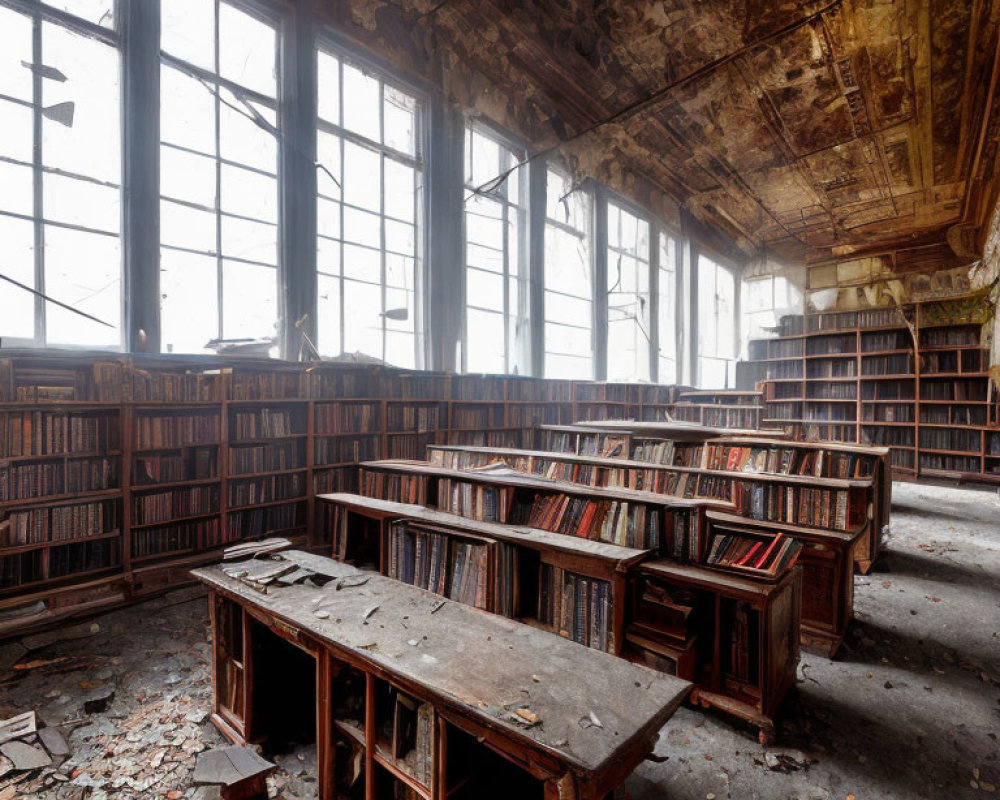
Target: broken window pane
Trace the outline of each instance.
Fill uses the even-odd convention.
[[[117,234],[120,226],[120,189],[109,187],[50,173],[43,175],[43,214],[46,220],[81,226],[100,231]]]
[[[274,134],[264,128],[252,119],[253,113],[227,90],[223,89],[220,95],[225,102],[219,104],[220,126],[220,153],[223,158],[271,173],[276,173],[277,157],[277,140]],[[277,123],[273,110],[264,108],[256,104],[250,104],[263,118],[265,122],[273,126]]]
[[[330,198],[341,198],[343,179],[341,167],[341,138],[321,131],[317,136],[317,160],[320,166],[317,170],[317,185],[319,193]]]
[[[0,214],[0,252],[2,256],[0,271],[5,275],[29,287],[35,288],[34,225],[31,221],[18,219]],[[15,338],[34,339],[34,323],[35,299],[30,293],[5,281],[0,281],[0,306],[5,310],[0,319],[0,338]],[[5,180],[0,174],[0,194]]]
[[[0,5],[0,94],[28,102],[33,98],[33,73],[29,67],[34,61],[32,50],[32,26],[30,18]]]
[[[164,352],[188,353],[209,352],[204,349],[204,344],[218,336],[218,307],[217,262],[215,257],[164,249],[161,254],[160,275],[161,309],[163,320],[161,324],[161,347]]]
[[[69,344],[83,346],[119,347],[122,299],[121,258],[118,237],[86,233],[47,225],[44,230],[45,242],[45,291],[50,296],[113,326],[109,328],[86,319],[50,303],[46,304],[46,339],[49,344]]]
[[[197,151],[210,156],[216,155],[215,132],[215,103],[211,91],[200,81],[163,63],[161,69],[160,124],[161,141]]]
[[[317,50],[317,109],[318,117],[323,120],[335,125],[340,125],[340,60],[322,50]]]
[[[274,27],[223,1],[219,6],[219,70],[222,77],[249,89],[271,98],[277,96],[276,72],[277,68],[277,34]]]
[[[379,102],[380,88],[378,79],[364,73],[361,69],[349,64],[343,64],[344,127],[375,142],[381,142],[380,127],[380,109]]]
[[[186,62],[210,71],[215,71],[215,0],[161,0],[161,50]]]
[[[114,28],[114,8],[115,0],[45,0],[46,4],[74,15],[91,23],[109,28]],[[169,4],[170,0],[166,0]]]
[[[27,166],[0,161],[0,211],[21,214],[28,216],[33,215],[33,170]]]
[[[277,270],[272,267],[264,267],[228,261],[223,261],[223,320],[222,333],[224,338],[267,338],[276,336],[277,304]]]
[[[114,48],[91,38],[79,35],[53,23],[42,23],[42,49],[45,63],[60,70],[68,79],[64,82],[46,80],[42,82],[43,122],[43,163],[47,166],[115,183],[120,183],[121,165],[121,139],[118,53]]]
[[[649,222],[610,201],[607,207],[609,244],[607,256],[607,298],[608,334],[607,347],[607,380],[638,381],[650,379],[649,252]]]

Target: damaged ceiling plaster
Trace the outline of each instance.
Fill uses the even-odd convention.
[[[983,228],[994,204],[998,113],[994,102],[1000,0],[825,0],[353,0],[347,3],[312,0],[317,16],[401,68],[420,75],[467,111],[482,113],[523,137],[535,151],[556,145],[571,167],[646,205],[669,223],[695,228],[717,250],[742,262],[766,250],[787,263],[811,264],[882,255],[895,272],[930,271],[971,263],[983,250]]]

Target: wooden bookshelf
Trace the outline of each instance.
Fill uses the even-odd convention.
[[[1000,419],[996,416],[997,397],[988,375],[988,350],[979,337],[990,313],[984,297],[927,301],[890,309],[838,312],[783,318],[779,338],[751,341],[749,370],[765,394],[764,424],[779,426],[796,438],[864,443],[888,447],[893,475],[898,479],[938,478],[980,481],[1000,481]]]
[[[195,576],[209,587],[213,635],[215,725],[234,743],[245,744],[289,736],[316,742],[319,797],[370,800],[392,797],[446,798],[515,796],[599,800],[611,795],[653,748],[659,731],[691,689],[689,683],[475,610],[370,572],[294,550],[281,556],[325,581],[343,581],[352,587],[332,594],[311,586],[273,587],[267,598],[217,567],[198,569]],[[331,616],[357,620],[378,608],[379,625],[336,625],[313,614],[318,602],[324,602]],[[511,687],[532,686],[523,717],[508,707]],[[580,720],[597,716],[603,725],[581,726]],[[286,691],[274,693],[274,681],[283,679]]]
[[[713,427],[756,430],[761,428],[761,413],[764,408],[762,392],[753,391],[725,390],[700,390],[686,389],[678,392],[673,408],[673,418],[678,421]]]

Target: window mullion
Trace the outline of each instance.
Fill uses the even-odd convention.
[[[46,292],[45,271],[45,237],[42,221],[44,217],[43,191],[42,114],[43,97],[42,92],[42,77],[39,70],[32,70],[32,87],[34,106],[32,113],[33,135],[33,191],[35,287],[38,292]],[[35,313],[35,340],[41,347],[47,344],[46,312],[45,301],[38,295],[33,298]],[[35,65],[43,64],[41,19],[37,12],[32,17],[32,51]]]

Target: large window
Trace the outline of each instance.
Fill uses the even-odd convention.
[[[735,376],[736,338],[735,309],[735,278],[731,271],[701,253],[698,258],[698,384],[701,388],[712,389],[726,388],[734,384]]]
[[[0,281],[0,334],[4,345],[72,345],[120,348],[123,278],[120,239],[121,195],[121,132],[120,63],[112,0],[66,2],[38,5],[30,14],[0,5],[0,274],[103,321],[106,326],[86,319],[6,281]],[[58,13],[53,15],[48,7],[80,13],[79,17]]]
[[[593,198],[591,193],[573,185],[572,181],[560,172],[550,168],[547,172],[547,196],[545,238],[544,297],[545,319],[544,337],[545,376],[549,378],[588,380],[593,378],[594,368],[592,327],[593,319],[593,250],[592,246]]]
[[[423,168],[421,155],[422,105],[416,97],[333,52],[318,50],[317,211],[318,235],[317,281],[319,350],[326,355],[361,352],[401,367],[420,366],[417,331],[420,272],[420,212],[422,200]]]
[[[676,264],[678,240],[663,231],[659,235],[658,296],[658,342],[659,352],[657,381],[663,384],[674,384],[677,380],[677,354],[676,327],[677,319]]]
[[[799,290],[785,278],[780,276],[765,276],[742,281],[741,309],[742,323],[741,342],[746,343],[752,338],[759,338],[771,335],[781,316],[785,314],[801,313],[802,296]]]
[[[465,134],[465,297],[466,303],[463,366],[465,372],[512,373],[522,370],[522,353],[529,337],[526,294],[522,289],[524,257],[525,203],[526,182],[514,166],[523,161],[523,154],[484,128],[470,123]]]
[[[164,352],[199,352],[214,338],[269,338],[277,335],[278,195],[277,173],[278,161],[278,27],[242,8],[220,0],[170,0],[162,3],[161,126],[160,168],[161,192],[161,339]]]
[[[608,226],[607,291],[607,380],[612,381],[645,381],[650,379],[650,226],[648,221],[637,216],[610,200],[607,205]]]

